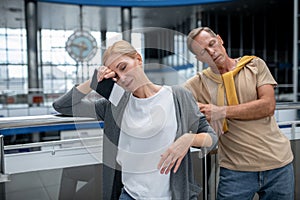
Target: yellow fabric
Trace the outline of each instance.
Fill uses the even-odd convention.
[[[217,103],[218,106],[224,106],[224,86],[222,78],[220,74],[216,74],[213,72],[212,72],[211,68],[206,68],[208,69],[203,70],[203,73],[212,80],[218,84],[218,88]]]
[[[217,83],[218,83],[218,88],[217,105],[220,106],[224,106],[224,87],[226,91],[226,97],[228,106],[229,105],[237,105],[239,104],[237,96],[236,91],[234,80],[234,76],[249,62],[254,58],[256,57],[254,56],[243,56],[238,62],[236,68],[232,71],[230,71],[221,75],[220,74],[216,74],[209,68],[205,70],[203,70],[203,73],[212,80]],[[228,131],[228,127],[226,119],[224,119],[223,125],[223,129],[224,133]]]
[[[256,56],[245,56],[241,58],[237,64],[237,67],[232,71],[222,74],[223,79],[225,87],[227,100],[228,105],[237,105],[239,104],[236,92],[236,90],[234,82],[234,77],[245,65],[246,64],[252,60]]]
[[[211,68],[206,68],[208,69],[203,70],[203,73],[212,80],[218,84],[217,102],[217,105],[220,106],[224,106],[224,86],[222,76],[219,74],[215,74],[217,73],[212,72]],[[228,128],[227,123],[225,118],[223,121],[223,132],[227,132]]]

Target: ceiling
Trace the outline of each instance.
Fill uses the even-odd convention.
[[[191,16],[200,11],[231,12],[257,12],[266,9],[271,6],[276,6],[281,0],[235,0],[235,1],[224,3],[186,6],[166,7],[132,7],[132,28],[155,27],[169,28],[174,27],[184,21]],[[51,29],[74,30],[79,28],[81,23],[79,19],[80,12],[80,8],[78,5],[56,4],[52,3],[38,2],[38,27],[44,29]],[[82,27],[91,30],[103,30],[121,32],[121,7],[108,7],[82,6]],[[0,27],[16,28],[25,27],[24,0],[0,0],[0,11],[1,15],[0,20]]]

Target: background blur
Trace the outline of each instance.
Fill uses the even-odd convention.
[[[214,0],[198,1],[177,1],[173,2],[163,1],[110,1],[104,2],[92,0],[87,1],[57,0],[45,0],[41,1],[25,0],[0,0],[0,116],[20,116],[53,113],[51,102],[60,95],[70,89],[73,85],[91,77],[92,72],[95,67],[101,65],[101,55],[104,49],[116,40],[123,38],[132,42],[135,47],[139,49],[146,63],[157,63],[145,66],[145,70],[154,82],[166,84],[179,84],[206,66],[201,63],[197,63],[192,54],[188,52],[186,45],[186,37],[190,30],[198,26],[209,26],[223,37],[229,56],[238,57],[246,54],[259,56],[265,60],[279,85],[276,91],[277,102],[289,102],[298,101],[298,74],[298,69],[294,62],[298,65],[298,50],[293,46],[298,46],[298,37],[294,40],[293,35],[295,27],[294,23],[294,2],[290,0],[285,1],[275,0],[250,0],[218,1]],[[93,42],[92,52],[88,57],[74,58],[68,53],[67,49],[76,48],[72,43],[72,35],[83,35],[84,31]]]

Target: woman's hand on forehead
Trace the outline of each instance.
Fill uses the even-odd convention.
[[[97,68],[98,72],[97,75],[97,79],[99,82],[103,80],[104,79],[106,79],[113,78],[115,82],[117,79],[116,80],[117,75],[114,71],[109,68],[105,66],[101,66]]]

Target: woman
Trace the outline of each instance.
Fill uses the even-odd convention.
[[[84,101],[85,96],[93,90],[90,88],[91,80],[85,82],[76,86],[70,91],[55,101],[53,105],[56,110],[63,114],[90,117],[96,114],[97,119],[104,121],[103,158],[103,199],[158,199],[162,200],[169,199],[197,199],[201,190],[194,180],[190,151],[190,147],[196,147],[210,149],[216,144],[217,138],[215,133],[198,109],[193,97],[188,91],[178,86],[162,86],[152,83],[145,74],[142,68],[142,59],[139,53],[127,41],[118,41],[108,48],[103,55],[103,65],[98,71],[98,81],[111,78],[126,91],[116,106],[103,97],[95,102]]]

